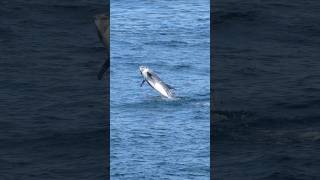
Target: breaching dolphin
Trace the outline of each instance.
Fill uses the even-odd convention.
[[[174,91],[174,88],[167,84],[161,81],[161,79],[149,68],[145,66],[140,66],[139,69],[143,78],[143,80],[140,86],[141,88],[144,82],[146,82],[154,89],[158,92],[163,96],[170,99],[175,97]]]

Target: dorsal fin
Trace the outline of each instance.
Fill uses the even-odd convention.
[[[174,89],[175,91],[175,88],[165,83],[167,87],[168,85],[169,89]]]
[[[152,74],[149,72],[147,72],[147,75],[151,78],[152,78]]]

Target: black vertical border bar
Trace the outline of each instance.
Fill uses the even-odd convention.
[[[107,47],[105,51],[107,60],[105,61],[109,61],[109,66],[106,72],[105,73],[105,85],[106,89],[105,92],[106,94],[105,101],[106,106],[105,109],[106,114],[105,112],[106,123],[105,132],[106,140],[105,138],[106,146],[106,179],[109,180],[110,178],[110,18],[110,0],[107,0],[107,10],[106,14],[108,18],[107,24],[108,29],[107,34],[107,41],[109,44],[108,49]]]
[[[215,93],[215,73],[216,69],[215,62],[216,61],[215,56],[215,19],[216,21],[215,12],[215,0],[210,0],[210,179],[216,179],[216,163],[215,165],[216,159],[216,121],[215,112],[216,108],[215,99],[216,94]]]

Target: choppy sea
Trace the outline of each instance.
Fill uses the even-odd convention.
[[[240,180],[255,179],[268,179],[272,180],[297,179],[302,180],[320,179],[319,169],[320,165],[320,110],[320,90],[320,53],[319,49],[320,37],[319,12],[320,2],[315,0],[307,1],[286,0],[282,1],[270,1],[216,0],[214,9],[215,17],[215,42],[216,62],[215,77],[217,129],[216,136],[216,179]]]
[[[314,0],[306,1],[289,0],[279,1],[259,1],[228,0],[215,2],[215,73],[215,87],[217,127],[216,138],[215,170],[217,179],[280,179],[319,179],[320,156],[319,95],[320,86],[319,61],[320,55],[318,46],[320,42],[319,11],[320,3]],[[0,179],[105,179],[106,158],[105,113],[105,83],[97,80],[96,75],[103,62],[103,48],[95,29],[94,16],[106,11],[106,2],[87,0],[75,1],[1,0],[0,8]],[[111,175],[112,179],[209,179],[209,69],[209,1],[200,0],[196,1],[130,1],[111,1]],[[138,65],[147,65],[157,73],[163,81],[176,88],[177,99],[173,101],[164,100],[146,84],[140,87],[142,79],[138,69]]]
[[[210,131],[210,117],[209,113],[210,105],[210,24],[209,1],[205,0],[195,1],[141,1],[136,0],[132,1],[122,0],[118,1],[111,1],[111,76],[110,93],[111,106],[110,110],[111,138],[111,152],[110,156],[111,166],[111,179],[202,179],[209,179]],[[176,89],[177,98],[173,100],[164,99],[146,83],[141,87],[142,78],[139,71],[139,65],[145,65],[152,69],[163,81]]]
[[[104,61],[103,57],[104,49],[98,38],[94,21],[96,14],[104,13],[107,9],[106,1],[87,1],[83,0],[79,1],[71,0],[67,1],[47,0],[1,0],[0,5],[0,180],[29,179],[35,180],[66,179],[74,180],[87,179],[106,179],[106,164],[107,158],[106,154],[105,113],[105,89],[103,81],[98,81],[96,75]]]

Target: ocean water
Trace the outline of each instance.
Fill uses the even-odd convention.
[[[67,1],[47,0],[0,0],[0,7],[0,155],[0,180],[7,180],[21,179],[25,180],[62,179],[74,180],[87,179],[105,179],[106,175],[107,148],[106,144],[107,138],[105,132],[106,127],[105,116],[105,85],[103,81],[98,81],[96,75],[104,61],[103,57],[104,49],[98,38],[94,21],[94,15],[106,12],[107,6],[106,1],[94,0],[71,0]]]
[[[216,136],[216,179],[240,180],[255,179],[268,179],[272,180],[295,179],[303,180],[320,179],[319,169],[320,165],[320,98],[319,94],[320,86],[320,53],[319,49],[320,39],[319,10],[320,2],[315,0],[307,1],[286,0],[282,1],[270,1],[216,0],[214,6],[215,18],[215,53],[215,66],[216,114],[217,119]]]
[[[320,83],[319,64],[320,52],[319,1],[314,0],[304,1],[291,0],[271,1],[216,0],[214,9],[215,17],[215,88],[217,125],[216,132],[215,176],[219,179],[273,179],[301,179],[305,180],[319,179],[320,155],[319,97]],[[105,179],[106,166],[105,103],[105,83],[96,79],[96,75],[103,62],[103,47],[97,36],[93,17],[106,11],[106,2],[95,0],[50,1],[46,0],[1,0],[0,6],[0,179],[8,180],[15,179]],[[112,2],[111,33],[111,72],[112,79],[111,100],[111,174],[113,179],[208,179],[209,173],[209,38],[208,1],[120,1]],[[166,82],[176,88],[178,99],[174,101],[165,101],[146,84],[140,89],[141,78],[137,67],[142,64],[149,66]]]
[[[209,1],[205,0],[193,1],[137,1],[118,0],[120,1],[111,1],[111,55],[110,114],[111,140],[110,153],[111,179],[209,179],[210,133],[210,117],[209,113],[210,105],[210,36]],[[165,100],[146,83],[141,87],[142,78],[139,71],[139,65],[146,65],[157,73],[162,80],[175,88],[177,97],[175,100]]]

